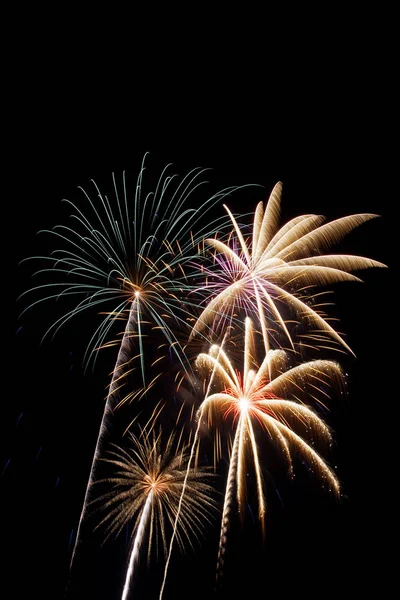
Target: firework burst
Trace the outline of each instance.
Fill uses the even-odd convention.
[[[256,438],[256,430],[263,430],[273,444],[279,448],[287,464],[289,473],[293,474],[293,453],[299,454],[335,495],[339,495],[340,485],[335,475],[322,458],[296,431],[300,429],[307,435],[327,441],[331,440],[329,429],[322,420],[304,401],[312,398],[321,404],[321,396],[328,397],[327,388],[342,385],[344,381],[341,369],[336,362],[325,360],[311,361],[288,369],[288,354],[282,350],[269,350],[261,364],[257,366],[255,336],[252,321],[246,317],[245,327],[243,371],[237,372],[225,351],[214,344],[208,354],[200,354],[196,364],[200,370],[213,373],[215,385],[222,390],[206,396],[199,410],[201,419],[207,419],[210,426],[215,425],[221,417],[232,420],[234,431],[223,511],[217,573],[221,565],[235,490],[240,513],[244,513],[246,485],[246,464],[250,457],[254,468],[261,526],[264,533],[266,506],[261,463]]]
[[[90,339],[85,356],[86,364],[97,355],[92,351],[106,345],[121,344],[109,338],[114,322],[122,320],[131,322],[139,350],[143,350],[143,324],[150,324],[153,329],[160,329],[179,361],[185,361],[185,355],[175,333],[181,328],[188,329],[187,319],[193,316],[191,309],[197,307],[197,301],[191,302],[188,296],[196,287],[189,281],[185,268],[202,250],[203,239],[225,225],[223,216],[204,225],[204,217],[222,199],[239,188],[229,187],[213,195],[195,209],[188,204],[199,188],[207,183],[202,177],[208,169],[195,168],[182,178],[168,172],[171,165],[164,167],[154,190],[145,193],[145,155],[136,183],[134,196],[129,194],[125,172],[119,184],[113,174],[113,199],[103,195],[96,183],[92,181],[94,194],[80,187],[84,200],[82,206],[69,200],[64,200],[72,210],[71,226],[61,225],[39,232],[49,234],[62,246],[47,256],[35,256],[25,260],[44,261],[48,266],[35,272],[35,276],[51,275],[54,281],[33,287],[22,295],[38,293],[40,297],[25,308],[22,314],[36,305],[49,300],[72,296],[81,300],[53,323],[44,335],[54,334],[75,316],[89,309],[101,309],[102,321]],[[143,379],[145,367],[142,359]],[[189,368],[187,362],[182,367]]]
[[[159,547],[159,537],[165,554],[167,553],[167,525],[174,526],[186,475],[188,460],[187,448],[183,447],[179,450],[179,442],[175,446],[175,436],[171,435],[164,447],[160,433],[156,434],[154,428],[150,435],[144,432],[138,437],[130,434],[127,448],[113,445],[113,449],[108,452],[108,458],[100,459],[112,468],[113,472],[111,476],[96,482],[107,486],[111,489],[90,502],[89,507],[98,507],[99,511],[107,513],[96,527],[105,527],[105,539],[118,534],[129,524],[134,523],[131,539],[131,547],[125,582],[121,600],[128,598],[143,542],[147,539],[147,556],[148,562],[154,546]],[[217,507],[217,503],[212,497],[214,490],[211,482],[214,475],[205,469],[201,468],[189,471],[186,481],[186,491],[181,504],[176,537],[179,547],[183,551],[188,543],[190,547],[204,532],[206,525],[210,523]]]
[[[326,255],[322,253],[341,240],[352,229],[377,216],[372,214],[360,214],[344,217],[323,225],[324,217],[310,214],[298,216],[279,229],[280,206],[282,186],[279,182],[273,189],[265,209],[262,202],[258,204],[254,216],[252,236],[246,238],[229,208],[225,206],[234,228],[227,241],[211,238],[206,240],[213,252],[213,265],[205,269],[207,280],[205,287],[214,297],[209,301],[194,325],[191,335],[194,336],[209,326],[217,330],[233,320],[236,311],[243,311],[247,314],[257,315],[261,327],[266,353],[269,349],[269,340],[276,324],[286,335],[292,348],[294,348],[292,337],[283,316],[283,307],[291,309],[298,319],[305,321],[309,328],[328,336],[351,352],[350,348],[328,322],[326,317],[315,307],[309,306],[314,286],[326,285],[340,281],[361,281],[350,272],[373,267],[385,267],[382,263],[363,257],[348,255]]]

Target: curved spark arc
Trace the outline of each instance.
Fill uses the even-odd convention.
[[[225,419],[232,417],[235,434],[226,490],[217,565],[217,578],[219,574],[229,523],[228,515],[232,500],[232,480],[236,488],[239,511],[243,517],[246,487],[245,468],[247,448],[249,447],[255,472],[260,522],[264,534],[266,506],[263,487],[262,468],[254,428],[257,423],[284,454],[289,467],[289,473],[293,473],[292,460],[292,451],[297,450],[309,461],[321,478],[327,481],[329,488],[339,495],[340,487],[336,476],[317,452],[294,431],[293,427],[305,426],[311,432],[328,441],[332,440],[329,429],[319,416],[309,407],[302,403],[302,393],[305,400],[318,393],[327,394],[324,388],[328,385],[340,387],[343,383],[343,375],[339,365],[335,362],[326,360],[310,361],[287,370],[286,353],[281,350],[268,352],[258,370],[255,355],[254,327],[251,320],[247,317],[245,322],[243,372],[232,377],[233,366],[225,353],[222,361],[214,357],[218,347],[213,346],[208,354],[200,354],[196,363],[199,369],[213,372],[222,390],[206,396],[200,408],[202,415],[209,417],[209,425],[213,426],[213,415],[220,413]]]
[[[225,322],[229,313],[232,321],[236,307],[244,308],[247,314],[257,314],[263,335],[265,353],[269,351],[269,336],[273,323],[277,323],[294,349],[293,340],[281,314],[279,301],[291,308],[300,320],[315,324],[319,330],[350,352],[353,352],[340,335],[328,324],[327,319],[308,303],[312,296],[309,288],[341,281],[361,281],[350,271],[387,266],[372,259],[349,255],[320,255],[332,245],[341,241],[346,234],[363,223],[378,216],[371,214],[362,214],[347,216],[323,225],[324,217],[316,215],[304,215],[294,218],[279,230],[280,200],[283,185],[279,182],[272,191],[265,210],[261,201],[257,206],[254,216],[252,237],[246,239],[230,209],[225,206],[238,242],[238,246],[220,239],[210,238],[206,240],[214,254],[215,265],[204,269],[209,281],[203,288],[213,294],[194,325],[191,333],[192,337],[198,334],[206,327],[219,327],[218,321],[223,318]]]
[[[156,435],[153,426],[149,432],[142,430],[139,438],[130,433],[129,440],[131,444],[125,448],[112,444],[113,450],[108,452],[107,458],[101,458],[102,462],[111,466],[113,470],[112,476],[96,481],[100,484],[107,484],[109,490],[90,502],[90,507],[98,506],[96,511],[107,512],[95,529],[106,525],[106,540],[113,534],[119,535],[127,523],[134,523],[132,534],[132,543],[122,596],[122,600],[126,600],[131,589],[136,568],[139,563],[140,551],[146,537],[147,541],[147,559],[150,560],[153,538],[160,533],[165,556],[167,552],[166,535],[166,524],[174,525],[184,483],[188,492],[180,506],[181,510],[177,525],[176,534],[180,549],[184,550],[186,541],[193,547],[193,538],[198,540],[206,525],[210,523],[217,505],[211,496],[213,489],[210,481],[215,477],[206,467],[187,471],[188,458],[187,447],[180,447],[180,442],[175,443],[176,433],[171,433],[164,447],[161,430]]]

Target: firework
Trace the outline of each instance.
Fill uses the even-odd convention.
[[[243,309],[246,314],[257,314],[263,336],[265,351],[269,350],[269,342],[275,322],[286,335],[293,349],[293,341],[282,313],[289,308],[310,327],[316,329],[342,345],[351,352],[350,348],[317,308],[309,305],[313,287],[343,281],[361,281],[350,272],[371,267],[385,267],[382,263],[363,257],[348,255],[326,255],[322,253],[341,240],[352,229],[377,216],[372,214],[358,214],[341,218],[326,224],[322,224],[325,219],[321,216],[309,214],[296,217],[279,229],[280,206],[282,186],[279,182],[274,188],[264,211],[263,202],[258,203],[254,216],[252,236],[246,238],[229,208],[225,208],[233,224],[234,232],[227,241],[211,238],[206,240],[213,252],[214,264],[205,270],[207,281],[205,287],[213,296],[194,325],[191,336],[194,336],[209,326],[216,330],[234,319],[235,312]]]
[[[196,363],[199,369],[214,373],[215,386],[221,390],[206,396],[200,408],[200,419],[206,419],[211,427],[221,418],[232,420],[234,431],[223,511],[218,562],[218,571],[221,564],[235,489],[240,513],[244,513],[246,485],[246,464],[250,457],[255,471],[260,521],[264,532],[266,507],[261,464],[256,439],[257,430],[263,430],[271,441],[280,449],[287,464],[289,472],[293,473],[292,455],[294,451],[320,476],[326,486],[335,494],[339,494],[340,487],[336,476],[317,452],[294,430],[299,429],[318,439],[330,441],[331,437],[328,428],[322,420],[304,401],[312,398],[319,403],[321,395],[328,395],[326,389],[330,386],[340,386],[343,382],[342,371],[336,362],[325,360],[311,361],[288,369],[288,354],[282,350],[269,350],[261,364],[257,367],[255,336],[252,321],[246,317],[243,368],[241,372],[236,371],[226,352],[215,344],[207,354],[200,354]]]
[[[195,288],[188,279],[184,269],[200,252],[204,238],[224,226],[225,218],[217,218],[206,226],[200,224],[203,218],[222,199],[239,188],[233,186],[217,192],[195,209],[188,205],[191,198],[206,181],[200,179],[207,169],[195,168],[182,178],[168,174],[169,164],[164,168],[154,190],[144,194],[145,155],[133,198],[129,197],[125,172],[119,185],[113,175],[114,198],[110,200],[93,181],[95,199],[86,189],[80,188],[86,205],[81,206],[68,200],[64,200],[71,208],[71,226],[59,225],[41,232],[49,234],[62,245],[48,256],[35,256],[25,260],[45,261],[49,266],[35,272],[34,276],[43,275],[58,280],[33,287],[21,295],[39,293],[40,297],[25,308],[22,314],[39,303],[68,296],[77,297],[78,303],[51,325],[43,337],[55,333],[75,316],[89,309],[101,309],[103,319],[88,343],[85,359],[86,364],[97,355],[92,351],[106,345],[120,344],[112,339],[107,342],[115,321],[131,321],[139,349],[143,350],[143,338],[141,327],[145,317],[152,327],[160,329],[180,362],[186,359],[175,332],[182,327],[188,331],[187,318],[193,316],[188,308],[197,308],[197,301],[191,302],[188,296]]]
[[[47,232],[63,245],[49,256],[31,257],[45,261],[49,266],[34,274],[58,276],[60,281],[35,286],[26,293],[45,292],[45,296],[31,303],[24,312],[41,302],[71,295],[78,298],[78,303],[54,323],[45,334],[55,333],[75,316],[89,309],[108,308],[88,344],[85,359],[88,363],[93,350],[109,345],[119,345],[118,357],[113,372],[95,450],[71,559],[73,563],[96,465],[115,407],[148,391],[155,379],[150,382],[146,379],[145,342],[146,335],[152,340],[161,334],[168,352],[174,355],[183,373],[192,374],[191,366],[179,337],[187,339],[190,329],[189,320],[199,304],[189,296],[197,287],[188,280],[185,269],[201,251],[203,239],[224,225],[221,217],[204,227],[200,221],[220,200],[239,188],[231,187],[214,194],[196,209],[189,207],[188,202],[197,189],[205,183],[201,178],[206,169],[195,168],[181,179],[168,173],[169,165],[164,168],[154,190],[144,194],[145,155],[137,180],[133,202],[129,200],[125,173],[120,186],[113,175],[114,201],[102,194],[93,181],[97,200],[92,199],[89,193],[81,188],[86,202],[86,210],[66,199],[72,210],[71,218],[73,226],[60,225]],[[123,396],[122,392],[134,360],[139,360],[142,380],[140,389]],[[126,325],[122,340],[107,342],[115,322],[126,319]]]
[[[109,477],[98,482],[106,485],[111,489],[93,500],[89,506],[99,506],[98,510],[107,512],[96,527],[105,527],[105,538],[118,534],[130,523],[134,524],[131,541],[131,548],[125,582],[121,600],[126,600],[130,590],[143,541],[147,539],[147,557],[149,562],[153,546],[159,547],[158,538],[161,537],[164,553],[167,553],[166,536],[166,526],[175,524],[179,504],[181,503],[176,538],[182,551],[186,543],[193,545],[193,538],[198,539],[205,527],[210,522],[217,505],[212,496],[214,490],[211,484],[213,474],[204,469],[190,470],[187,477],[188,454],[185,447],[179,448],[179,442],[174,452],[174,435],[170,436],[164,448],[161,439],[161,431],[157,434],[153,430],[151,435],[143,432],[139,438],[129,434],[130,445],[125,448],[113,445],[113,450],[108,452],[108,458],[100,459],[112,467],[114,473]],[[186,477],[186,490],[181,502],[181,494]]]
[[[107,537],[119,533],[127,523],[134,522],[130,556],[122,598],[126,600],[145,538],[149,540],[148,559],[154,538],[160,536],[167,559],[160,594],[162,598],[174,538],[182,548],[192,531],[199,533],[215,508],[207,473],[191,469],[202,424],[215,428],[215,462],[222,454],[222,438],[227,440],[230,456],[221,526],[217,573],[222,565],[230,517],[235,501],[243,518],[246,502],[246,465],[251,462],[255,477],[259,519],[264,534],[266,505],[260,451],[257,441],[261,433],[277,447],[286,462],[289,474],[293,474],[293,454],[300,455],[311,471],[316,472],[334,495],[341,490],[335,474],[312,446],[315,441],[331,441],[329,429],[309,404],[311,400],[321,404],[331,387],[341,386],[344,378],[338,363],[327,360],[312,361],[290,368],[288,352],[271,349],[270,340],[284,332],[293,351],[296,345],[287,313],[294,314],[314,342],[330,339],[352,351],[314,302],[314,287],[342,281],[361,281],[351,272],[372,267],[385,267],[382,263],[359,256],[322,254],[354,228],[377,216],[370,214],[352,215],[323,225],[324,218],[317,215],[300,215],[279,229],[281,184],[276,184],[265,209],[262,202],[257,205],[250,237],[225,205],[226,215],[202,227],[201,220],[215,205],[239,187],[229,187],[212,196],[197,209],[187,208],[187,203],[202,184],[203,169],[194,169],[181,180],[164,169],[153,192],[144,194],[144,159],[132,203],[128,199],[126,176],[119,185],[114,177],[113,203],[94,185],[96,200],[85,190],[86,209],[66,200],[72,208],[72,227],[59,226],[48,232],[64,245],[47,257],[33,257],[47,262],[48,267],[36,272],[47,277],[50,272],[59,280],[37,286],[28,291],[46,295],[28,306],[26,310],[45,300],[76,296],[79,302],[55,322],[44,335],[53,334],[85,310],[102,308],[102,320],[90,339],[85,356],[86,365],[94,354],[91,350],[118,345],[118,353],[108,392],[71,559],[72,566],[80,536],[81,526],[88,506],[107,511],[99,526],[105,526]],[[207,373],[204,399],[198,412],[198,422],[191,450],[162,451],[161,433],[154,433],[154,418],[162,409],[162,398],[148,421],[153,425],[138,438],[131,436],[129,449],[114,445],[108,459],[102,457],[104,443],[111,430],[116,407],[145,396],[163,373],[155,347],[174,359],[176,367],[194,381],[194,373],[190,358],[198,340],[221,340],[224,329],[223,343],[199,354],[195,367]],[[243,312],[258,321],[263,342],[264,360],[257,362],[256,334],[251,319],[245,318],[242,371],[235,370],[232,355],[224,350],[225,340],[232,342],[237,332],[242,336]],[[113,475],[98,482],[113,489],[90,501],[99,459],[116,469]],[[126,393],[128,377],[138,366],[141,386]],[[121,340],[109,341],[116,321],[124,321],[125,327]],[[206,242],[212,249],[209,265],[198,266]],[[160,370],[157,376],[149,377],[150,355]],[[174,445],[174,436],[169,437],[166,449]],[[168,528],[173,528],[167,553]],[[225,437],[228,423],[233,426]]]

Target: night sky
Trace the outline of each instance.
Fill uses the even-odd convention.
[[[235,211],[253,211],[258,200],[265,200],[276,181],[283,181],[282,223],[301,213],[323,214],[331,219],[359,212],[373,212],[383,216],[356,229],[333,251],[363,255],[389,264],[389,211],[392,199],[390,187],[392,163],[384,163],[382,131],[388,126],[365,100],[371,81],[366,74],[353,81],[350,68],[342,73],[331,64],[331,75],[312,83],[314,77],[284,76],[287,85],[281,91],[287,102],[277,108],[266,100],[261,82],[279,95],[274,79],[243,82],[243,103],[226,91],[220,96],[204,74],[177,89],[161,68],[147,87],[137,72],[133,95],[126,96],[120,76],[113,82],[111,67],[93,70],[89,59],[76,71],[71,71],[68,54],[61,53],[56,73],[44,64],[45,47],[24,60],[23,81],[30,100],[21,102],[16,130],[15,159],[11,201],[14,212],[12,227],[12,257],[15,275],[10,304],[16,313],[12,355],[6,347],[3,364],[11,364],[13,385],[5,387],[4,455],[1,478],[4,526],[5,573],[21,570],[10,578],[13,590],[2,598],[63,598],[67,587],[71,544],[79,516],[110,374],[115,360],[115,349],[103,351],[94,372],[83,373],[83,353],[96,320],[95,312],[73,322],[51,341],[39,342],[46,328],[59,313],[52,300],[18,318],[25,302],[14,298],[31,286],[32,265],[17,265],[21,259],[55,247],[35,232],[66,221],[62,198],[77,199],[77,185],[87,186],[92,177],[102,189],[111,190],[112,174],[137,173],[144,153],[149,151],[148,168],[155,178],[166,163],[173,162],[175,171],[182,175],[195,166],[212,167],[208,176],[211,191],[230,185],[256,183],[265,187],[250,192],[247,206],[229,204]],[[298,594],[317,599],[329,593],[358,598],[372,588],[377,591],[386,585],[385,554],[393,484],[388,466],[387,429],[395,394],[388,399],[387,363],[389,332],[396,321],[390,291],[390,271],[374,269],[360,273],[365,283],[336,284],[330,315],[340,318],[340,329],[358,358],[345,355],[337,357],[349,375],[348,396],[331,400],[326,420],[334,432],[335,445],[328,458],[342,483],[343,500],[335,503],[298,464],[294,483],[286,480],[284,469],[266,473],[268,514],[266,539],[263,546],[258,523],[249,509],[243,528],[234,522],[229,536],[226,569],[220,591],[213,593],[219,522],[195,553],[174,554],[164,599],[239,597],[240,591],[258,598],[285,598]],[[127,540],[123,537],[100,548],[101,536],[86,534],[66,598],[118,599],[124,575]],[[156,599],[163,564],[142,567],[132,598]]]

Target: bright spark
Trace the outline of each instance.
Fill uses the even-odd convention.
[[[245,413],[248,411],[249,407],[250,404],[248,399],[244,397],[240,398],[239,399],[239,404],[240,412]]]

